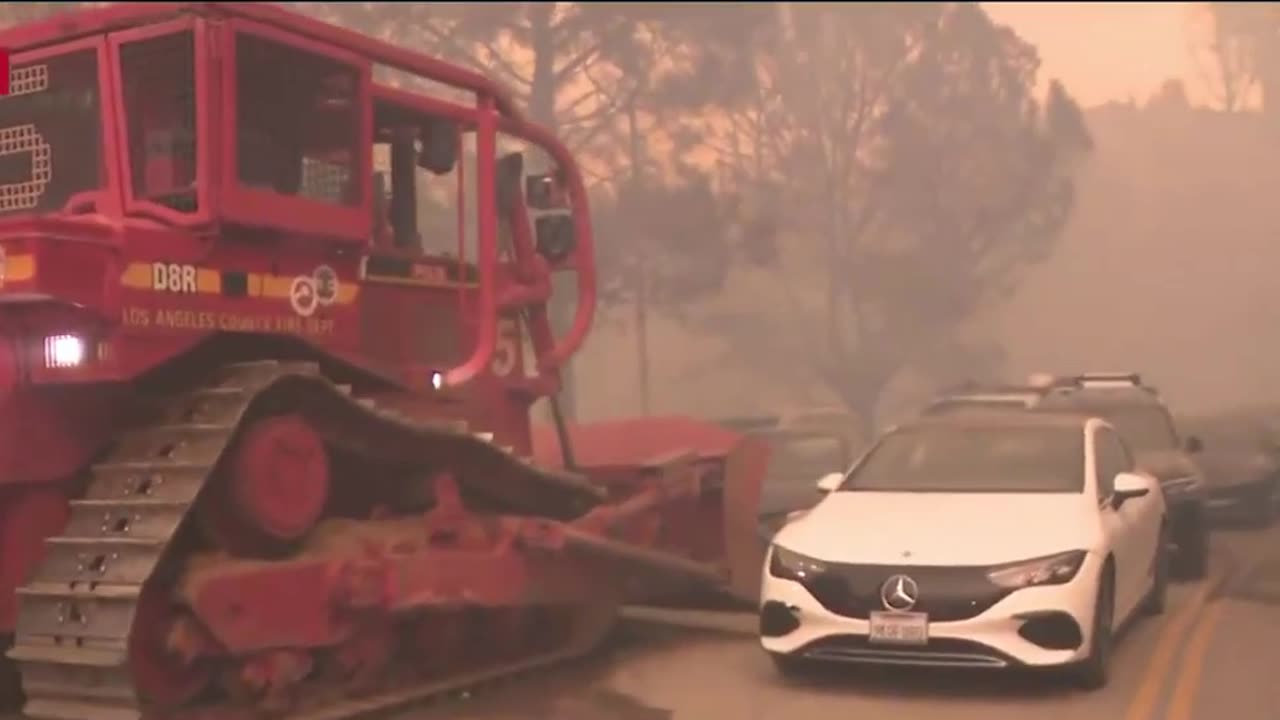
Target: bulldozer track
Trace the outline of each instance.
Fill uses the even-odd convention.
[[[130,668],[130,638],[144,586],[170,571],[180,553],[174,540],[195,524],[194,509],[241,430],[252,419],[284,410],[304,414],[330,446],[370,457],[429,468],[445,451],[475,471],[458,478],[467,491],[501,500],[513,513],[571,520],[602,500],[602,491],[576,475],[542,469],[494,444],[490,434],[473,432],[460,422],[415,420],[352,396],[350,389],[325,379],[315,363],[263,361],[225,366],[208,383],[164,402],[155,424],[123,431],[104,458],[92,467],[84,495],[71,502],[71,516],[63,534],[47,539],[45,557],[19,594],[21,603],[14,643],[7,656],[18,664],[27,698],[23,716],[48,720],[133,720],[171,717],[151,712],[136,691]],[[608,618],[549,652],[424,683],[412,682],[360,699],[336,698],[311,710],[270,717],[323,720],[359,717],[452,694],[517,673],[584,654],[597,645],[612,618]]]

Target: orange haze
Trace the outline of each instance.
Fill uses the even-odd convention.
[[[1014,29],[1021,36],[1038,47],[1043,61],[1042,77],[1058,77],[1085,107],[1116,100],[1145,101],[1163,81],[1173,76],[1183,80],[1193,102],[1202,102],[1207,92],[1192,49],[1198,44],[1197,30],[1203,27],[1204,10],[1200,3],[1151,2],[1147,3],[1099,2],[994,2],[981,4],[993,19]]]

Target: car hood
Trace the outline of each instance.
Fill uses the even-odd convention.
[[[1186,453],[1178,449],[1170,450],[1144,451],[1135,452],[1135,461],[1139,468],[1153,475],[1163,481],[1172,480],[1200,474],[1200,469],[1194,460]]]
[[[774,541],[787,549],[825,561],[862,564],[985,565],[1027,559],[1064,551],[1090,548],[1097,531],[1093,505],[1081,494],[1033,494],[1011,495],[982,494],[833,492],[807,514],[784,527]]]

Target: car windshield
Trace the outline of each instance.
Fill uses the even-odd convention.
[[[1110,423],[1114,425],[1129,446],[1138,452],[1176,449],[1179,445],[1170,416],[1161,406],[1153,405],[1118,406],[1107,408],[1098,408],[1096,412]]]
[[[942,425],[913,427],[889,433],[850,473],[839,490],[846,491],[968,493],[1082,493],[1084,480],[1082,428],[1069,426],[1043,427]]]

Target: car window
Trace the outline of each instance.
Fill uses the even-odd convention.
[[[1118,434],[1109,428],[1099,427],[1095,434],[1095,468],[1097,476],[1097,491],[1100,501],[1111,497],[1114,492],[1115,477],[1120,473],[1131,471],[1134,466],[1128,450]]]
[[[1155,451],[1176,449],[1179,445],[1172,421],[1167,411],[1157,403],[1147,405],[1121,405],[1105,408],[1098,408],[1096,412],[1114,426],[1128,446],[1138,451]]]
[[[1083,491],[1083,433],[1079,426],[974,425],[942,424],[910,426],[885,435],[849,474],[840,489],[846,491],[971,493],[1066,493]]]

